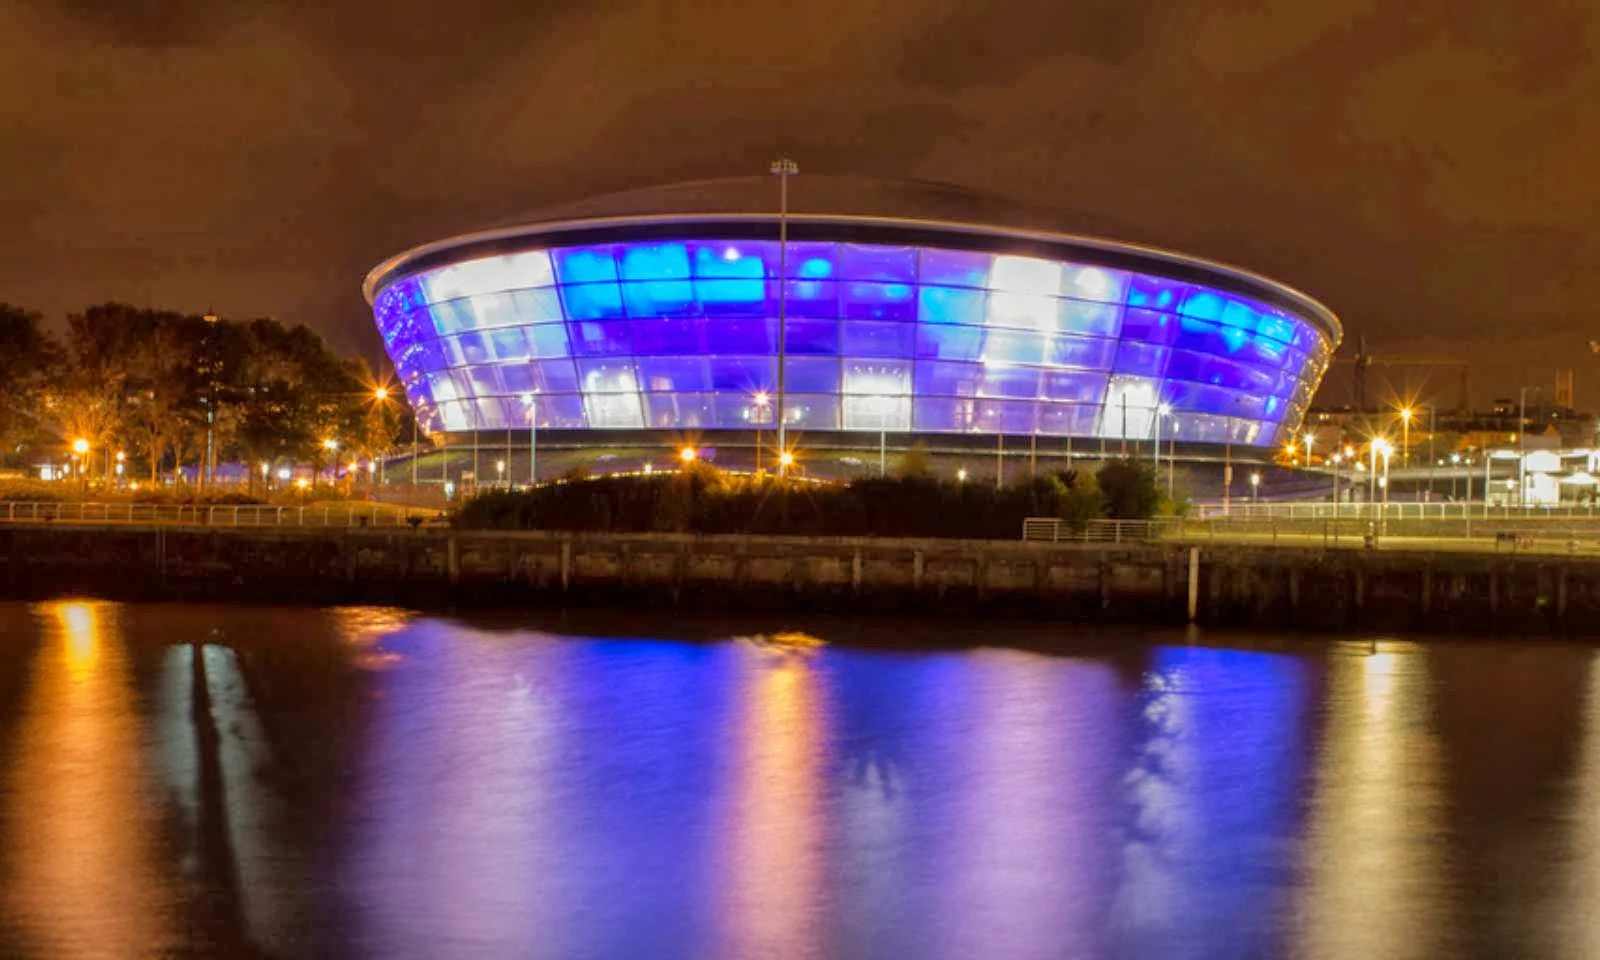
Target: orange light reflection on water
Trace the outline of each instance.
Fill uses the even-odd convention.
[[[157,882],[151,837],[155,825],[145,822],[138,721],[125,654],[109,605],[88,601],[58,601],[36,606],[43,640],[35,661],[12,767],[6,777],[9,811],[6,842],[11,854],[3,895],[32,956],[143,955],[159,947],[166,937],[160,918],[169,912]]]
[[[732,854],[726,889],[728,929],[720,944],[726,956],[737,958],[788,955],[812,940],[814,932],[827,927],[826,918],[819,917],[823,886],[820,824],[825,821],[820,797],[823,732],[816,671],[806,657],[789,657],[760,664],[743,684],[744,699],[737,724],[738,760],[731,821],[723,832]],[[812,948],[820,951],[824,945],[812,942]]]
[[[1315,784],[1305,856],[1306,886],[1298,918],[1300,943],[1308,956],[1339,958],[1435,956],[1439,947],[1428,934],[1450,929],[1450,918],[1417,912],[1438,900],[1430,894],[1442,883],[1436,851],[1444,830],[1441,761],[1436,741],[1425,732],[1425,719],[1432,707],[1428,685],[1428,651],[1408,645],[1365,656],[1331,656],[1325,740]]]

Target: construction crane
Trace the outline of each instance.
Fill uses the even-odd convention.
[[[1369,352],[1364,334],[1357,339],[1357,351],[1354,356],[1335,358],[1332,362],[1336,364],[1353,363],[1352,401],[1356,410],[1367,410],[1367,378],[1369,368],[1373,366],[1390,367],[1441,367],[1459,371],[1459,391],[1457,410],[1463,413],[1470,411],[1470,364],[1465,361],[1436,357],[1413,357],[1390,355],[1375,355]]]

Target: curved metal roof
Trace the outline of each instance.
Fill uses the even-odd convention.
[[[812,177],[790,192],[789,234],[792,240],[837,240],[975,248],[1040,255],[1155,273],[1221,287],[1277,305],[1317,323],[1338,343],[1343,327],[1331,308],[1287,284],[1236,266],[1157,247],[1050,229],[1064,215],[946,185],[852,177]],[[776,191],[770,176],[688,182],[610,194],[542,210],[528,219],[423,244],[386,259],[367,274],[362,289],[369,303],[391,279],[459,260],[501,254],[532,247],[690,236],[715,236],[720,239],[776,239],[777,231]],[[822,204],[851,213],[823,212]]]

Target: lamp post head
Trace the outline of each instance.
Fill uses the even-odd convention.
[[[376,400],[381,401],[387,400],[389,397],[389,391],[387,387],[379,386],[373,391],[373,395]]]
[[[779,455],[779,462],[781,466],[787,467],[793,464],[794,460],[794,456],[791,452],[785,451]]]
[[[696,451],[691,447],[685,447],[680,450],[679,457],[686,464],[693,462],[697,457]]]
[[[798,167],[795,161],[785,157],[773,161],[770,166],[770,172],[775,175],[782,176],[790,176],[798,174]]]
[[[83,438],[78,438],[73,441],[72,446],[72,450],[77,454],[82,455],[88,452],[90,446],[88,441]]]
[[[338,441],[332,438],[323,440],[323,448],[330,451],[334,451],[338,449]]]

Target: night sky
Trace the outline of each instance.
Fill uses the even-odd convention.
[[[800,5],[675,0],[223,3],[206,0],[16,1],[0,6],[0,297],[55,316],[102,299],[307,322],[346,349],[380,353],[358,286],[367,268],[401,248],[587,194],[667,181],[762,172],[780,151],[795,156],[804,171],[952,182],[1063,210],[1062,229],[1093,229],[1237,263],[1296,285],[1326,302],[1381,352],[1458,355],[1475,362],[1475,404],[1520,383],[1549,384],[1557,365],[1576,367],[1579,404],[1600,399],[1600,363],[1584,345],[1600,335],[1600,162],[1600,16],[1588,0],[1344,0],[1188,3],[1147,0],[826,0]],[[1438,399],[1453,403],[1453,381],[1437,376]]]

